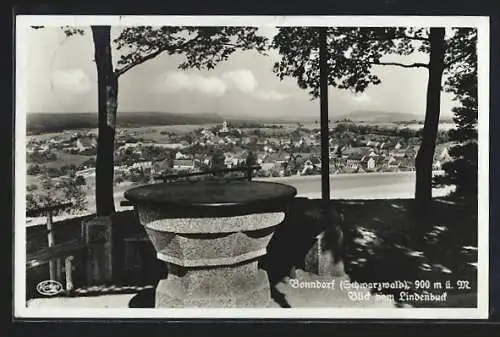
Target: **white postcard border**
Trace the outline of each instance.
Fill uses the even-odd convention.
[[[19,318],[211,318],[287,318],[302,319],[313,318],[412,319],[487,319],[489,310],[489,184],[489,18],[477,16],[62,16],[40,15],[21,15],[16,17],[16,66],[15,159],[15,176],[15,223],[14,296],[14,317]],[[27,54],[25,40],[27,29],[31,26],[87,26],[96,24],[118,26],[146,25],[223,26],[356,26],[364,27],[371,26],[387,27],[392,26],[415,26],[476,27],[478,31],[478,102],[479,106],[478,137],[479,148],[478,161],[478,300],[478,307],[473,309],[451,308],[434,309],[426,308],[363,309],[345,308],[294,308],[272,309],[142,309],[48,308],[27,308],[25,299],[26,285],[26,241],[25,218],[26,202],[25,198],[26,182],[26,154],[26,100],[24,96],[25,80],[24,73]]]

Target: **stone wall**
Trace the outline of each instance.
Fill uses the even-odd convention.
[[[144,227],[140,225],[135,212],[131,211],[117,213],[113,221],[113,236],[114,256],[113,263],[115,267],[114,278],[115,282],[119,283],[148,284],[154,283],[163,278],[166,272],[166,265],[156,258],[156,253],[152,244],[147,237]]]
[[[164,276],[166,269],[157,259],[151,243],[147,240],[145,230],[139,223],[133,211],[118,212],[113,218],[112,231],[112,255],[113,275],[112,284],[152,284]],[[82,224],[92,219],[94,215],[78,217],[55,222],[53,223],[54,243],[58,244],[77,239],[84,239]],[[26,237],[26,254],[34,253],[48,246],[45,225],[27,227]],[[88,254],[78,254],[73,261],[73,282],[75,288],[90,286],[87,281],[88,265],[93,264],[88,258]],[[36,285],[40,282],[49,279],[49,271],[48,264],[28,269],[26,289],[28,299],[36,296]]]

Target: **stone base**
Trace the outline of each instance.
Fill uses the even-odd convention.
[[[340,277],[345,276],[345,272],[341,246],[343,242],[337,241],[332,247],[332,243],[325,239],[325,231],[316,236],[316,241],[306,255],[304,263],[305,271],[321,276],[325,276]]]
[[[274,227],[284,220],[284,212],[263,213],[221,217],[187,218],[169,217],[169,214],[158,214],[147,210],[142,212],[141,220],[151,241],[157,252],[157,258],[168,265],[168,277],[158,283],[156,292],[155,307],[183,308],[187,307],[204,308],[257,308],[268,307],[272,302],[269,280],[266,271],[258,269],[258,259],[266,253],[266,248],[274,233]]]
[[[238,267],[231,270],[233,268],[216,269],[208,270],[189,270],[183,277],[179,278],[178,276],[169,274],[168,278],[159,282],[156,290],[155,307],[183,308],[190,307],[200,308],[204,307],[221,308],[261,308],[273,306],[272,300],[270,294],[270,285],[268,279],[267,274],[264,270],[260,270],[254,275],[246,275],[244,269],[250,270],[254,268],[253,263],[242,268]],[[195,280],[199,280],[199,283],[190,283]]]
[[[87,245],[86,270],[87,284],[90,285],[105,284],[113,281],[113,244],[112,240],[113,220],[112,216],[100,217],[95,217],[82,224],[82,235]]]

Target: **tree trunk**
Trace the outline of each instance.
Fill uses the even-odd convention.
[[[322,195],[322,199],[325,209],[329,209],[331,207],[330,202],[330,187],[329,164],[329,135],[328,102],[328,66],[327,61],[329,58],[327,46],[327,29],[323,27],[319,29],[320,56],[320,117],[321,151],[321,173]]]
[[[113,194],[114,164],[114,153],[115,131],[117,105],[118,85],[118,80],[113,70],[110,40],[110,26],[92,26],[92,30],[95,50],[95,60],[97,69],[98,81],[98,134],[97,147],[96,170],[96,208],[97,216],[107,216],[113,214],[115,210]]]
[[[445,28],[430,28],[430,51],[429,72],[427,92],[427,98],[425,118],[422,140],[416,159],[416,176],[415,199],[419,207],[426,207],[432,199],[432,168],[438,130],[440,113],[441,84],[444,65],[444,57],[445,47],[444,42]]]

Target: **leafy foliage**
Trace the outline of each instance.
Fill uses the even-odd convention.
[[[133,67],[157,56],[163,53],[170,55],[185,55],[185,60],[179,64],[179,69],[187,69],[191,68],[211,70],[220,62],[226,61],[232,53],[239,49],[244,50],[250,49],[265,53],[266,49],[267,38],[257,35],[257,27],[192,27],[170,26],[157,27],[145,26],[138,26],[134,27],[126,27],[114,41],[117,49],[121,54],[116,72],[119,76]]]
[[[477,67],[477,53],[475,52],[477,40],[477,32],[472,29],[461,28],[455,32],[455,44],[449,48],[454,48],[454,56],[457,60],[453,66],[453,75],[449,76],[445,84],[445,90],[454,94],[459,105],[453,109],[456,128],[449,131],[449,138],[456,144],[450,148],[449,154],[453,159],[443,165],[444,175],[435,179],[435,186],[455,185],[455,195],[462,197],[477,198],[478,172],[478,159],[477,128],[478,114]]]
[[[424,52],[428,51],[429,45],[427,30],[411,28],[381,28],[361,27],[355,28],[345,27],[337,28],[327,28],[328,71],[328,85],[343,89],[349,89],[355,92],[362,92],[370,85],[376,85],[382,82],[379,77],[371,73],[373,65],[395,65],[405,67],[423,67],[427,65],[418,63],[408,65],[404,64],[383,62],[383,57],[390,54],[403,55],[409,55],[416,51]],[[308,89],[313,98],[317,98],[319,94],[319,31],[313,27],[282,27],[272,41],[272,47],[278,49],[282,59],[274,64],[274,72],[282,79],[286,77],[295,77],[300,88]]]
[[[28,153],[27,157],[27,161],[30,162],[38,164],[42,164],[47,162],[51,162],[57,160],[57,156],[55,153],[49,152],[33,151],[35,152],[29,153]]]
[[[356,93],[363,92],[368,86],[380,84],[382,79],[372,73],[373,66],[381,65],[396,66],[407,68],[429,67],[423,63],[417,63],[407,64],[395,62],[385,62],[384,57],[392,55],[410,55],[414,53],[430,53],[429,30],[425,28],[379,27],[328,27],[327,32],[328,67],[328,85],[341,89],[348,89]],[[271,46],[279,51],[281,57],[280,61],[276,62],[273,69],[279,78],[292,77],[296,79],[299,86],[303,89],[308,89],[313,98],[317,98],[319,94],[319,31],[313,27],[281,27],[278,34],[274,37]],[[450,37],[446,41],[446,51],[444,63],[445,73],[449,75],[461,71],[464,64],[470,64],[476,56],[472,35],[468,32],[472,29],[457,28],[452,30]]]
[[[257,164],[257,158],[255,154],[251,151],[249,151],[247,156],[246,159],[245,163],[247,167],[253,166]]]
[[[293,150],[289,152],[289,156],[288,161],[284,163],[284,167],[285,175],[288,176],[296,174],[299,169],[304,161],[303,156],[299,153],[294,153]]]
[[[37,188],[30,187],[27,192],[26,200],[27,204],[27,209],[36,209],[50,206],[54,206],[68,202],[74,203],[69,212],[76,212],[84,210],[87,208],[87,202],[85,190],[85,185],[82,185],[81,176],[71,177],[62,177],[58,180],[52,179],[48,176],[44,176],[41,182],[41,186]]]
[[[430,64],[419,63],[407,64],[396,62],[387,62],[383,57],[391,55],[409,55],[416,52],[430,54],[429,29],[421,28],[348,27],[336,28],[327,28],[327,63],[328,67],[327,80],[329,85],[341,89],[347,89],[356,93],[363,92],[368,86],[380,84],[382,80],[371,72],[374,65],[398,66],[405,68],[413,68],[422,67],[430,69]],[[431,69],[443,70],[446,79],[444,89],[455,94],[459,105],[454,110],[457,129],[449,132],[449,139],[457,143],[449,152],[455,161],[443,165],[447,175],[439,180],[439,184],[456,184],[458,194],[477,194],[477,133],[476,129],[477,117],[477,73],[476,30],[468,28],[453,28],[445,42],[445,54],[442,64],[434,64]],[[279,51],[281,58],[274,66],[274,71],[281,80],[287,77],[295,78],[300,88],[308,90],[313,99],[319,97],[319,29],[312,27],[282,27],[272,41],[272,46]],[[431,125],[426,132],[430,132],[438,125]],[[440,91],[430,93],[436,98]],[[407,133],[405,139],[411,136]]]
[[[215,170],[224,169],[225,167],[225,156],[221,149],[216,149],[213,154],[210,161],[210,166],[211,170]]]
[[[265,54],[267,38],[257,35],[258,28],[254,27],[179,27],[169,26],[157,27],[145,26],[125,27],[113,42],[120,54],[116,69],[111,69],[110,34],[110,27],[100,27],[92,26],[98,75],[99,99],[99,116],[113,126],[110,131],[99,123],[99,135],[100,139],[97,156],[98,162],[96,169],[97,199],[97,213],[106,215],[114,211],[112,188],[113,184],[113,157],[111,152],[114,146],[114,128],[116,119],[118,84],[117,78],[136,66],[165,53],[169,55],[184,55],[186,59],[177,66],[181,69],[195,68],[200,69],[213,69],[217,63],[227,60],[232,53],[239,49],[244,50],[253,49]],[[61,27],[67,36],[84,33],[80,28],[70,27]]]
[[[445,73],[449,74],[445,84],[447,92],[452,92],[458,95],[460,90],[463,94],[467,93],[462,89],[458,89],[459,85],[457,81],[460,79],[460,73],[467,72],[472,67],[477,67],[477,30],[470,28],[457,28],[452,30],[452,34],[446,42],[445,67]]]
[[[335,152],[335,156],[337,159],[341,159],[343,155],[342,150],[342,149],[339,145],[339,148],[338,146]]]
[[[62,28],[66,36],[69,37],[76,35],[82,35],[84,34],[84,30],[78,27],[67,26],[63,26]]]

